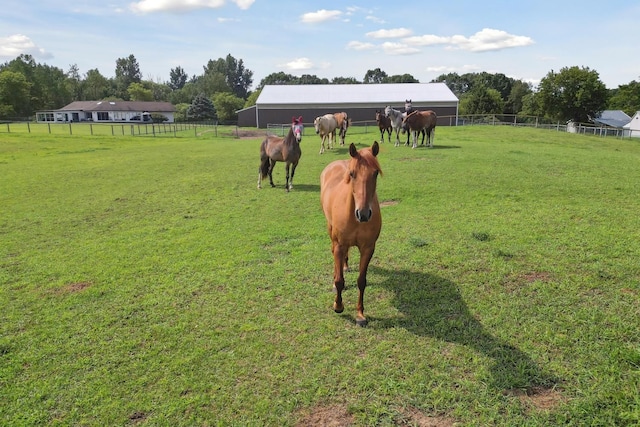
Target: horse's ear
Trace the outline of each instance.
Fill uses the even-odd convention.
[[[298,118],[298,123],[301,124],[303,123],[303,118],[304,117],[300,116]]]
[[[351,143],[349,149],[350,156],[356,158],[358,154],[357,149],[354,143]]]
[[[379,152],[379,145],[377,141],[374,141],[374,142],[371,148],[372,148],[372,154],[375,156],[377,156]]]

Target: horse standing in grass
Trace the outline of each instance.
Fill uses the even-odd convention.
[[[425,111],[415,111],[407,116],[403,121],[402,128],[403,133],[408,131],[413,133],[413,144],[412,148],[417,148],[418,133],[423,132],[422,146],[424,143],[425,133],[427,137],[427,147],[433,147],[433,142],[436,124],[437,124],[437,116],[435,112],[431,110]]]
[[[261,144],[260,149],[260,162],[258,182],[258,189],[262,188],[261,183],[262,179],[268,176],[272,187],[275,187],[272,177],[273,169],[277,161],[285,162],[286,176],[285,188],[288,193],[293,187],[293,180],[296,168],[302,153],[301,152],[300,144],[302,136],[303,128],[302,116],[292,118],[292,124],[286,137],[282,138],[274,135],[270,135],[265,138]]]
[[[340,143],[342,145],[344,145],[347,131],[351,123],[351,119],[348,116],[346,112],[333,113],[337,123],[337,129],[339,129]],[[335,139],[335,133],[334,135],[334,141]]]
[[[338,126],[338,122],[333,114],[328,113],[322,116],[316,117],[314,121],[314,126],[316,134],[320,135],[321,139],[321,144],[320,155],[325,151],[325,139],[329,138],[328,139],[327,148],[330,149],[332,148],[335,140],[336,130]]]
[[[388,142],[390,143],[391,134],[393,129],[390,118],[385,115],[380,111],[376,110],[375,115],[376,122],[379,128],[381,136],[381,142],[384,142],[384,137],[385,131],[388,135]]]
[[[348,269],[348,253],[350,247],[357,246],[360,252],[359,273],[357,283],[359,293],[357,305],[356,325],[365,326],[367,321],[364,315],[364,306],[363,301],[366,284],[367,269],[375,250],[375,246],[381,230],[382,222],[379,203],[376,192],[377,176],[382,173],[377,157],[379,150],[379,142],[374,142],[372,146],[358,150],[352,142],[349,148],[350,159],[334,161],[325,167],[320,177],[320,195],[322,207],[327,221],[327,229],[332,242],[332,250],[334,261],[334,289],[336,294],[333,306],[335,312],[340,313],[344,310],[342,295],[345,286],[344,271]]]
[[[402,112],[393,108],[389,106],[385,106],[385,116],[390,119],[392,128],[395,132],[396,136],[396,141],[395,145],[396,147],[400,145],[399,135],[402,125],[403,116]]]

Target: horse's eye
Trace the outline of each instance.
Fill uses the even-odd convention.
[[[350,171],[349,175],[350,175],[351,178],[355,178],[355,171]]]
[[[379,171],[375,171],[374,174],[374,178],[377,178],[379,173]]]

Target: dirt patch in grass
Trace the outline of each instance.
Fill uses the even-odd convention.
[[[528,410],[549,411],[553,410],[566,401],[566,399],[559,390],[552,388],[547,388],[538,386],[524,390],[514,389],[506,390],[505,395],[510,396],[517,397],[525,408]]]
[[[295,425],[298,427],[347,427],[353,425],[353,417],[347,411],[346,407],[338,405],[332,405],[328,406],[317,406],[303,413],[301,420]]]
[[[61,288],[57,289],[55,293],[60,294],[67,294],[80,292],[89,287],[93,285],[92,284],[91,282],[76,282],[74,283],[68,284],[64,286]]]
[[[459,425],[454,419],[444,416],[436,416],[428,415],[415,408],[407,408],[402,413],[402,420],[397,421],[397,425],[402,426],[432,427],[455,427]]]
[[[522,273],[508,276],[504,279],[503,284],[506,290],[510,292],[516,291],[519,288],[524,285],[527,285],[536,282],[540,282],[547,283],[553,279],[551,273],[542,271],[531,271],[533,272]]]

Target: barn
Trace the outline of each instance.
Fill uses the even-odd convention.
[[[388,106],[404,111],[405,100],[411,100],[414,108],[420,110],[433,110],[438,114],[438,126],[456,124],[459,100],[445,83],[400,83],[394,84],[281,85],[265,85],[254,106],[238,111],[238,126],[266,128],[268,124],[288,124],[293,116],[302,116],[305,123],[312,123],[315,117],[328,113],[345,111],[354,123],[375,120],[375,110],[382,110]]]

